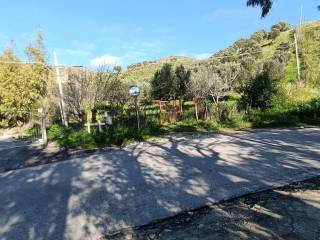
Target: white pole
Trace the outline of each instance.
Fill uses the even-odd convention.
[[[135,96],[135,105],[136,111],[137,125],[138,129],[140,129],[140,118],[139,114],[138,101],[138,96]]]
[[[56,72],[56,79],[58,84],[59,90],[59,105],[61,114],[62,122],[65,126],[68,126],[68,122],[66,117],[65,108],[64,97],[63,93],[61,77],[56,52],[53,52],[54,57],[54,61]]]
[[[297,37],[295,33],[294,35],[295,43],[295,48],[296,58],[297,68],[298,80],[299,82],[301,78],[300,75],[300,62],[299,57],[298,46]]]

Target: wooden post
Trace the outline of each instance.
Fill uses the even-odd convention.
[[[87,129],[88,133],[91,133],[91,126],[90,122],[87,122],[86,126],[87,124]]]
[[[41,137],[42,143],[45,147],[47,144],[47,138],[46,123],[45,114],[43,108],[39,108],[41,109],[38,109],[38,111],[41,115]]]
[[[99,132],[102,132],[102,125],[100,120],[98,120],[98,126]]]

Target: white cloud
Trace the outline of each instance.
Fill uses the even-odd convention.
[[[198,54],[194,56],[195,59],[200,60],[206,59],[212,56],[212,54],[208,53],[201,53],[203,54]]]
[[[117,65],[121,65],[121,61],[119,57],[111,55],[103,55],[103,56],[95,58],[90,60],[90,65],[94,67],[97,67],[106,65],[113,66]]]

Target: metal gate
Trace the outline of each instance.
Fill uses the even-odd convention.
[[[24,121],[21,126],[15,127],[11,129],[7,129],[7,135],[12,135],[16,137],[18,139],[25,144],[32,143],[36,143],[47,144],[46,123],[45,115],[42,109],[26,110],[16,109],[12,109],[10,110],[1,110],[2,115],[3,114],[7,114],[8,115],[13,112],[17,113],[17,112],[21,113],[20,115],[25,119],[25,123]]]

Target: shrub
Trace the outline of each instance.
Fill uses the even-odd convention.
[[[243,95],[242,100],[245,104],[247,107],[258,108],[263,109],[263,110],[272,106],[272,99],[275,94],[276,94],[277,90],[276,82],[271,79],[266,73],[262,73],[252,80],[249,84],[244,90],[244,94]]]
[[[270,33],[270,39],[276,39],[281,33],[281,31],[279,29],[275,28],[276,29],[272,29],[272,31]]]

